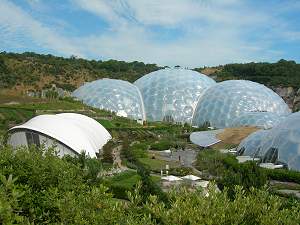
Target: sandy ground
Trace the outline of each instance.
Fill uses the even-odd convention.
[[[213,146],[235,145],[239,145],[242,140],[252,133],[258,130],[258,128],[254,127],[241,127],[237,128],[228,128],[224,129],[224,131],[216,135],[219,140],[220,138],[221,142]]]

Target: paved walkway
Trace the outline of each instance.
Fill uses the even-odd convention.
[[[188,148],[184,150],[177,150],[170,152],[172,153],[167,153],[163,151],[151,151],[157,154],[159,154],[159,158],[166,161],[174,161],[178,162],[178,160],[181,164],[181,166],[188,167],[192,168],[194,173],[199,176],[203,175],[202,174],[201,171],[197,170],[193,165],[194,161],[195,162],[198,152],[199,151],[192,149]]]

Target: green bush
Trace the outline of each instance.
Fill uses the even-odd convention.
[[[276,180],[280,181],[293,182],[300,184],[300,172],[296,171],[295,171],[284,169],[269,170],[265,169],[265,172],[269,178],[270,179]]]
[[[108,163],[113,163],[113,156],[112,152],[114,147],[115,147],[115,143],[111,140],[103,146],[102,153],[102,161]]]
[[[263,169],[257,166],[255,162],[238,163],[238,162],[233,155],[225,154],[219,152],[215,150],[204,150],[199,153],[197,157],[196,166],[199,170],[208,172],[209,175],[214,175],[218,182],[221,188],[227,187],[231,196],[232,196],[236,185],[243,186],[245,190],[250,190],[251,187],[259,188],[263,187],[267,181],[267,175]]]
[[[157,141],[157,143],[155,143],[151,144],[150,149],[152,150],[156,150],[160,151],[169,149],[174,146],[173,142],[169,141],[171,140],[166,140],[165,139]]]
[[[111,182],[113,194],[108,193],[108,189],[101,184],[106,182],[103,178],[100,183],[89,181],[95,174],[95,166],[98,162],[82,156],[75,158],[66,157],[61,159],[52,154],[53,152],[40,149],[20,149],[15,152],[7,147],[0,149],[0,224],[129,224],[133,225],[144,224],[258,224],[266,225],[273,224],[284,224],[293,225],[299,224],[300,218],[300,207],[299,202],[278,197],[269,193],[264,189],[259,190],[251,188],[246,192],[242,187],[235,186],[234,193],[231,197],[226,188],[221,192],[216,192],[212,187],[209,191],[209,195],[205,196],[200,190],[193,192],[182,189],[167,194],[162,192],[150,177],[150,172],[137,162],[138,173],[128,172],[112,178]],[[120,200],[112,197],[125,197],[126,190],[132,190],[127,196],[127,201]],[[134,185],[139,178],[141,183]]]
[[[237,185],[241,186],[247,191],[248,191],[252,188],[262,188],[267,182],[267,178],[266,174],[261,168],[257,166],[255,162],[245,162],[247,163],[238,164],[238,166],[229,168],[225,170],[221,177],[219,181],[219,183],[222,188],[226,187],[228,190],[229,195],[232,197],[234,196],[235,188]]]
[[[110,178],[105,179],[104,182],[104,183],[109,189],[115,198],[122,199],[126,199],[128,200],[127,192],[130,191],[134,191],[135,187],[135,186],[140,179],[140,177],[136,172],[132,171],[127,171],[123,172]]]
[[[177,176],[183,176],[188,175],[193,173],[193,169],[189,167],[180,167],[176,168],[170,168],[169,173],[169,174]]]
[[[147,158],[148,156],[147,151],[148,145],[144,143],[136,143],[131,146],[130,145],[130,150],[134,157],[137,158]]]

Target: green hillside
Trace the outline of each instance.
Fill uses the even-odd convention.
[[[215,68],[215,70],[211,70],[209,74],[215,76],[218,81],[233,79],[240,79],[249,80],[257,82],[264,84],[268,86],[289,86],[299,88],[300,86],[300,64],[298,64],[294,61],[289,61],[282,59],[275,63],[269,63],[265,62],[255,63],[254,62],[242,64],[238,63],[233,64],[229,64]],[[206,68],[196,68],[195,70],[205,73]]]
[[[71,91],[80,85],[85,81],[90,81],[106,77],[125,80],[132,82],[145,74],[146,74],[161,68],[154,64],[145,64],[142,62],[127,62],[114,60],[102,61],[80,59],[73,56],[69,58],[57,57],[49,54],[45,55],[27,52],[21,54],[1,52],[0,55],[0,88],[10,88],[18,86],[22,89],[31,89],[38,90],[50,87],[50,84],[56,84],[56,86]]]
[[[27,90],[39,90],[49,88],[53,84],[66,90],[72,91],[86,81],[90,81],[106,77],[109,78],[126,80],[132,82],[146,74],[161,68],[155,64],[146,64],[142,62],[128,62],[113,60],[104,61],[88,60],[74,57],[66,58],[54,56],[49,54],[45,55],[27,52],[21,54],[0,52],[0,88],[8,89],[12,90],[16,93],[22,94]],[[238,63],[225,65],[216,67],[203,67],[195,68],[195,70],[214,77],[216,80],[221,81],[231,79],[245,79],[250,80],[264,84],[268,86],[290,86],[300,88],[300,65],[293,61],[287,61],[282,59],[275,63],[268,63],[264,62],[256,63],[252,62],[243,64]]]

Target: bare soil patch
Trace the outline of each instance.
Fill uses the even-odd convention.
[[[254,127],[239,127],[235,128],[228,128],[224,129],[224,131],[216,135],[219,140],[220,138],[221,142],[213,146],[219,148],[221,148],[230,145],[237,145],[245,138],[252,133],[258,130],[258,128]]]

